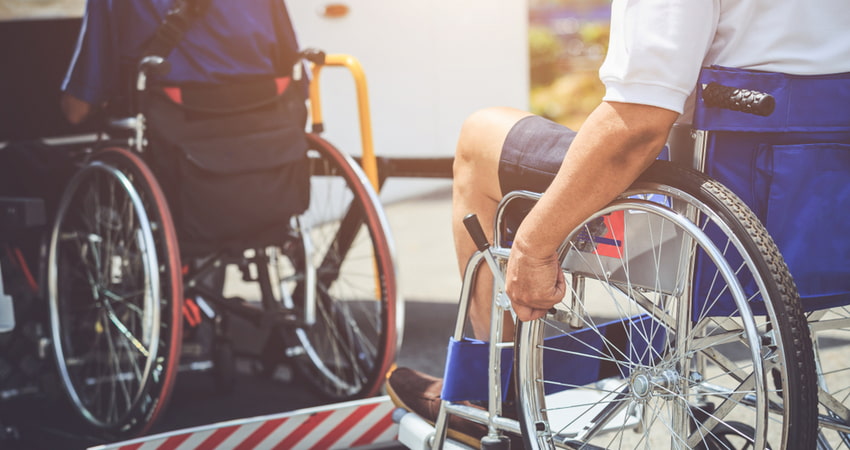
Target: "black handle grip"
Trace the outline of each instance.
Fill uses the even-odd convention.
[[[318,65],[325,65],[326,53],[323,51],[318,49],[312,48],[307,48],[299,52],[300,57]]]
[[[463,222],[466,228],[477,248],[482,252],[488,249],[490,246],[482,227],[475,214],[471,213],[464,217]]]
[[[775,99],[771,94],[747,89],[737,88],[722,85],[712,82],[707,85],[703,90],[702,97],[708,107],[717,107],[762,116],[768,116],[773,113],[775,106]]]

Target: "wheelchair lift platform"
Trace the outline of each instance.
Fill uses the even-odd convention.
[[[394,405],[388,396],[372,398],[308,408],[277,414],[228,421],[152,435],[115,443],[92,447],[88,450],[219,449],[364,449],[381,449],[402,448],[397,440],[399,426],[393,420]]]

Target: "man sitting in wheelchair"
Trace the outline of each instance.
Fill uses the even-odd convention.
[[[307,208],[308,184],[304,127],[306,119],[306,79],[292,79],[293,67],[300,63],[297,41],[284,3],[267,0],[232,2],[217,0],[138,0],[123,2],[89,0],[75,55],[62,85],[62,108],[69,122],[79,123],[103,108],[114,118],[144,114],[145,159],[153,169],[168,198],[183,249],[231,247],[242,250],[246,236],[260,242],[280,224]],[[140,67],[140,62],[152,55],[165,61],[160,68]],[[144,71],[148,86],[145,92],[137,92],[138,71]]]
[[[811,5],[802,0],[777,3],[758,0],[723,0],[711,2],[613,1],[610,44],[599,75],[607,90],[604,99],[577,132],[530,113],[506,108],[488,108],[470,115],[461,130],[454,162],[453,225],[458,263],[462,270],[477,249],[463,225],[463,217],[473,212],[480,218],[490,242],[498,203],[507,193],[521,189],[544,193],[515,231],[505,274],[506,291],[517,320],[529,321],[543,317],[570,292],[559,262],[559,248],[572,230],[630,186],[658,157],[675,123],[691,124],[696,86],[701,67],[719,66],[802,75],[850,73],[850,10],[839,0]],[[397,405],[409,409],[432,423],[436,421],[443,380],[401,367],[388,376],[389,391]],[[489,340],[492,275],[483,269],[476,279],[468,315],[476,339]],[[453,416],[448,424],[465,443],[476,444],[488,428]],[[511,338],[514,324],[507,317],[504,336]]]

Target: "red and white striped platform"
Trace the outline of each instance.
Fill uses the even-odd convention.
[[[94,447],[89,450],[170,450],[255,449],[345,449],[395,441],[398,435],[398,425],[392,421],[392,413],[395,408],[388,396],[373,398],[304,409],[278,414],[235,420],[148,436],[122,442]]]

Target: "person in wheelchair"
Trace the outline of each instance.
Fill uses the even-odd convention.
[[[62,85],[62,111],[71,123],[78,124],[90,116],[95,109],[122,101],[126,102],[140,60],[165,17],[173,8],[192,7],[199,9],[197,21],[168,56],[170,71],[158,80],[167,84],[197,83],[222,84],[252,78],[286,76],[298,60],[298,44],[284,3],[265,0],[234,3],[208,0],[140,0],[116,3],[103,0],[88,0],[76,50]]]
[[[522,189],[545,193],[525,217],[515,233],[506,272],[506,290],[518,320],[529,321],[543,317],[567,292],[557,253],[559,246],[575,227],[622,192],[658,157],[675,122],[689,124],[693,113],[695,87],[701,68],[713,65],[800,75],[844,73],[850,70],[850,11],[841,0],[824,1],[815,6],[802,0],[777,3],[759,0],[720,0],[701,2],[640,1],[615,0],[612,5],[609,51],[599,73],[607,91],[602,102],[588,117],[578,132],[527,112],[498,107],[476,111],[466,120],[460,133],[454,162],[453,229],[458,263],[462,271],[477,248],[462,223],[464,216],[475,212],[492,242],[492,227],[498,203],[507,192]],[[388,376],[388,390],[396,404],[434,423],[439,408],[442,380],[407,368],[399,368]],[[472,295],[469,316],[475,339],[489,339],[492,277],[486,269],[479,274]],[[486,427],[452,416],[449,420],[450,431],[473,443],[486,433]],[[513,323],[506,318],[505,334],[510,339]]]
[[[306,118],[306,79],[293,79],[293,67],[300,64],[298,43],[284,2],[269,0],[231,2],[223,0],[140,0],[126,1],[88,0],[77,47],[62,85],[61,107],[68,121],[77,124],[103,110],[112,118],[145,114],[146,162],[151,166],[165,192],[176,223],[182,249],[220,247],[245,248],[244,237],[253,235],[263,242],[266,232],[307,207],[306,142],[303,134]],[[147,56],[159,56],[166,62],[157,67],[140,67],[140,62]],[[140,70],[147,70],[147,91],[134,91]]]
[[[305,132],[307,79],[301,76],[301,58],[323,65],[322,52],[299,52],[284,2],[277,0],[89,0],[76,52],[63,85],[65,114],[77,123],[104,109],[112,120],[105,147],[90,151],[65,189],[51,236],[48,267],[56,273],[49,282],[57,365],[72,405],[93,432],[108,438],[144,435],[164,410],[178,370],[211,367],[218,389],[230,389],[235,381],[235,362],[229,317],[245,319],[264,343],[253,347],[266,376],[273,377],[279,363],[291,363],[322,399],[339,400],[372,396],[379,392],[394,356],[400,325],[395,315],[396,287],[390,234],[376,195],[353,159],[316,134]],[[231,295],[223,274],[235,265],[244,281],[257,285],[259,299]],[[119,319],[103,320],[98,314],[112,309],[112,302],[129,313]],[[101,370],[105,360],[128,362],[113,365],[93,384],[88,374]],[[351,257],[371,259],[373,274],[364,274],[364,264],[347,264]],[[77,271],[75,267],[101,267],[99,261],[110,261],[111,270]],[[111,303],[105,308],[67,308],[67,304],[100,304]],[[110,346],[112,336],[133,345]],[[135,133],[128,141],[122,133],[128,128]],[[76,285],[93,295],[77,295]],[[97,295],[106,284],[110,295]],[[129,295],[114,295],[118,287]],[[110,401],[117,395],[130,401]]]

